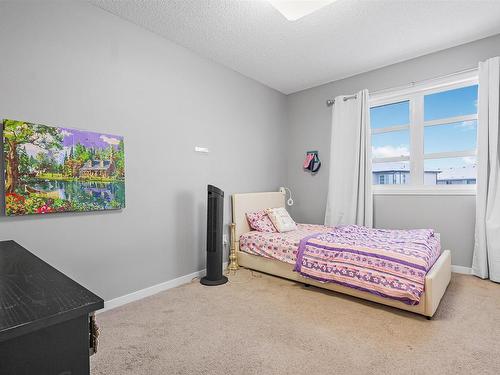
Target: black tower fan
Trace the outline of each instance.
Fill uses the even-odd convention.
[[[207,214],[207,253],[206,276],[200,280],[201,284],[211,286],[220,285],[225,283],[228,281],[227,277],[222,274],[223,261],[223,245],[222,241],[223,223],[223,212],[224,192],[215,186],[208,185]]]

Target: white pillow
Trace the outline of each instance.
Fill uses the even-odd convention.
[[[296,224],[290,216],[284,207],[278,208],[270,208],[266,210],[269,217],[276,229],[280,232],[285,232],[289,231],[296,230]]]

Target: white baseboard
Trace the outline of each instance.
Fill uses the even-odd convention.
[[[129,294],[112,299],[104,302],[104,308],[96,312],[98,314],[118,307],[144,298],[158,293],[190,282],[195,278],[205,276],[206,270],[204,269],[199,271],[186,275],[158,284],[133,292]],[[472,274],[472,269],[464,266],[452,265],[451,268],[452,272],[470,275]],[[227,261],[223,265],[223,269],[227,269]]]
[[[113,309],[118,307],[144,298],[175,287],[191,282],[195,278],[204,276],[206,273],[206,269],[198,271],[158,284],[115,298],[108,301],[105,301],[103,309],[96,311],[97,314]],[[223,265],[224,271],[227,267],[227,261]]]
[[[451,271],[455,273],[470,275],[472,275],[472,268],[468,267],[460,266],[456,265],[452,265],[451,267]]]

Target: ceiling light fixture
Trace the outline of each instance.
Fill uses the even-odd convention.
[[[272,0],[268,0],[271,5],[281,13],[284,17],[290,21],[294,21],[299,19],[316,11],[332,3],[337,0]]]

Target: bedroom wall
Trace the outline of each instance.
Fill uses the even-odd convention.
[[[295,203],[291,211],[298,222],[323,223],[327,196],[329,148],[330,144],[331,108],[326,107],[325,100],[339,95],[353,93],[365,88],[372,91],[404,85],[410,82],[429,79],[476,66],[478,62],[500,54],[500,34],[488,38],[382,68],[292,94],[287,97],[289,122],[288,163],[288,185],[293,191]],[[382,196],[374,197],[374,216],[375,226],[383,228],[433,227],[442,234],[442,247],[452,249],[452,261],[454,265],[471,267],[474,237],[475,196]],[[319,173],[313,176],[303,171],[301,166],[306,150],[318,150],[324,163]]]
[[[119,134],[125,137],[126,161],[126,208],[118,212],[55,214],[42,217],[0,217],[0,240],[13,239],[107,300],[200,270],[205,267],[206,186],[210,183],[225,189],[225,223],[230,223],[229,196],[234,192],[264,191],[275,190],[285,182],[286,170],[285,165],[286,96],[204,58],[85,2],[1,2],[0,6],[0,44],[3,48],[0,63],[0,117]],[[210,154],[194,153],[194,146],[209,147]]]

